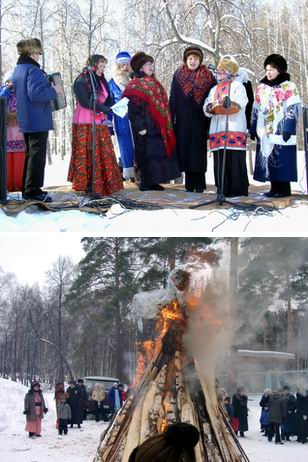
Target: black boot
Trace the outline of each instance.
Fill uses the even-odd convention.
[[[35,436],[35,433],[31,432],[29,432],[29,437],[31,438]]]

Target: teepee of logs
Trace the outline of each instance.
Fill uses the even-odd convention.
[[[201,437],[195,449],[196,462],[249,462],[230,425],[224,412],[217,399],[214,371],[210,369],[205,373],[196,360],[187,354],[183,345],[183,335],[187,328],[187,316],[185,307],[179,304],[176,298],[161,308],[159,314],[160,334],[156,340],[145,342],[139,346],[138,365],[135,380],[135,387],[122,408],[102,436],[94,462],[128,462],[129,457],[134,448],[139,445],[149,437],[164,430],[166,426],[175,422],[184,422],[191,423],[199,429]],[[151,358],[150,364],[146,367],[146,360]]]

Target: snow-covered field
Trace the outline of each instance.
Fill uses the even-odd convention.
[[[117,204],[111,207],[106,216],[102,216],[81,212],[77,210],[56,212],[39,211],[36,207],[28,209],[21,213],[17,217],[7,216],[0,209],[0,218],[1,232],[17,232],[21,231],[42,232],[46,231],[101,233],[105,235],[132,236],[140,235],[147,236],[189,236],[209,234],[214,232],[218,235],[236,235],[240,233],[281,235],[291,233],[308,233],[308,201],[306,195],[306,205],[297,201],[294,206],[275,212],[269,216],[264,215],[244,214],[237,215],[234,209],[202,210],[191,210],[169,209],[154,211],[147,211],[141,210],[127,211]],[[68,158],[63,161],[58,158],[54,158],[52,166],[47,166],[46,170],[45,187],[70,184],[66,181],[68,165]],[[307,191],[304,158],[304,152],[299,152],[298,157],[298,166],[299,182],[291,185],[293,190],[303,194]],[[208,184],[214,184],[212,158],[210,158],[207,178]],[[256,184],[250,176],[250,184]]]
[[[73,428],[68,430],[68,435],[59,436],[55,426],[56,418],[55,406],[52,393],[48,392],[44,393],[44,395],[49,411],[44,418],[42,424],[42,438],[30,439],[25,430],[25,426],[26,420],[23,414],[24,406],[24,397],[28,389],[23,385],[7,380],[0,378],[0,387],[1,391],[0,402],[0,462],[92,462],[103,431],[107,424],[101,422],[97,423],[93,420],[84,422],[81,429]]]
[[[91,462],[100,440],[100,436],[106,424],[102,422],[88,421],[84,422],[80,430],[76,428],[70,429],[67,436],[59,436],[55,427],[55,408],[52,393],[44,393],[49,410],[43,421],[42,428],[42,438],[30,439],[24,429],[25,425],[25,417],[23,413],[23,400],[28,388],[14,382],[0,378],[0,462]],[[295,438],[283,445],[277,445],[273,442],[269,443],[260,433],[259,422],[260,409],[259,404],[260,396],[253,395],[249,397],[249,430],[244,438],[239,439],[251,462],[289,462],[294,459],[298,462],[306,462],[308,458],[308,445],[303,445],[296,442]]]

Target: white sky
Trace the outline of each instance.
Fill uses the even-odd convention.
[[[36,282],[43,283],[45,277],[45,273],[57,259],[59,255],[71,257],[74,263],[78,263],[84,254],[80,241],[84,234],[77,233],[47,233],[1,233],[0,238],[0,267],[6,272],[10,272],[16,274],[17,278],[20,283],[27,283],[31,285]]]

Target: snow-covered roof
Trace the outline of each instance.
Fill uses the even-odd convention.
[[[293,360],[295,359],[295,354],[291,353],[282,352],[276,351],[263,351],[249,350],[239,349],[238,351],[238,355],[242,357],[251,357],[269,359]]]

